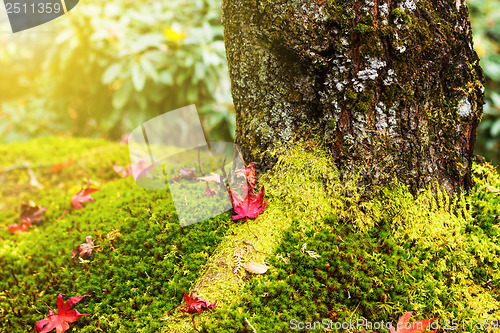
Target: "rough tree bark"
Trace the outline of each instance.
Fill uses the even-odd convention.
[[[233,97],[237,114],[236,142],[241,146],[246,160],[262,160],[261,153],[289,140],[295,135],[316,137],[329,145],[337,165],[344,170],[351,170],[364,165],[367,180],[372,183],[383,183],[395,177],[409,185],[414,194],[436,180],[450,193],[457,193],[470,185],[475,132],[482,113],[483,97],[483,75],[473,48],[468,11],[464,0],[223,0],[223,21]]]

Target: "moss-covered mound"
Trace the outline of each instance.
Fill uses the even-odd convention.
[[[212,310],[205,310],[194,318],[199,331],[217,332],[286,332],[305,327],[332,327],[336,323],[363,320],[370,322],[390,321],[395,324],[403,312],[414,311],[413,320],[439,317],[440,329],[456,318],[461,332],[484,332],[500,312],[498,225],[500,221],[500,195],[494,191],[500,187],[500,177],[489,164],[475,165],[475,187],[463,197],[451,199],[441,192],[424,191],[414,198],[404,186],[395,181],[391,186],[378,188],[369,197],[358,181],[362,174],[344,175],[331,167],[329,156],[315,147],[299,144],[293,149],[280,153],[277,165],[260,179],[269,198],[267,209],[249,225],[260,238],[255,239],[243,223],[231,221],[231,212],[185,227],[180,226],[168,190],[146,190],[136,186],[132,178],[122,178],[113,171],[113,164],[128,164],[128,147],[113,143],[83,139],[42,139],[25,143],[0,147],[1,208],[0,213],[0,327],[6,332],[35,332],[35,322],[46,317],[48,309],[36,300],[44,300],[54,309],[57,295],[64,292],[66,298],[89,294],[74,307],[86,315],[71,325],[70,332],[194,332],[191,315],[172,309],[183,303],[182,291],[192,291],[218,305]],[[48,208],[42,222],[31,226],[28,232],[8,233],[7,225],[18,222],[20,202],[29,200]],[[70,209],[60,218],[74,194],[85,186],[87,175],[98,191],[91,194],[96,201],[85,204],[82,210]],[[71,259],[71,250],[92,235],[96,245],[90,257]],[[252,260],[272,267],[265,274],[255,275],[238,268],[237,253],[243,264]],[[58,163],[66,163],[61,169],[57,168]]]

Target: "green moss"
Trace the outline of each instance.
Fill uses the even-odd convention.
[[[394,19],[401,19],[402,23],[403,23],[409,26],[412,24],[412,20],[410,16],[405,11],[400,8],[395,8],[391,11],[390,16]]]
[[[495,319],[492,311],[500,307],[499,236],[500,196],[491,191],[491,186],[500,188],[500,178],[493,167],[487,164],[474,165],[474,187],[467,196],[452,198],[442,191],[433,192],[430,188],[415,197],[397,180],[386,186],[375,186],[370,197],[361,183],[364,170],[346,175],[332,165],[331,156],[316,142],[307,142],[291,143],[274,151],[277,161],[273,169],[261,177],[259,184],[265,186],[269,202],[263,214],[248,223],[259,236],[258,241],[249,233],[244,222],[232,222],[229,213],[181,229],[168,191],[141,190],[131,178],[122,179],[107,173],[112,160],[121,160],[124,147],[112,144],[107,145],[112,154],[97,151],[94,144],[82,145],[81,164],[69,168],[88,167],[93,181],[100,182],[101,190],[92,194],[95,199],[80,210],[69,210],[61,220],[57,221],[73,192],[79,190],[84,179],[74,183],[70,174],[62,174],[61,182],[71,184],[48,197],[35,194],[41,204],[49,207],[42,224],[31,227],[30,232],[11,235],[5,229],[0,232],[0,264],[4,273],[0,279],[1,325],[11,332],[32,331],[36,322],[45,316],[47,309],[35,301],[40,298],[53,306],[58,292],[69,296],[91,294],[75,307],[81,312],[91,314],[72,324],[72,328],[82,332],[192,332],[191,316],[175,311],[167,316],[167,312],[182,302],[182,290],[198,292],[200,296],[217,302],[216,308],[194,317],[198,327],[210,332],[251,331],[245,318],[259,331],[287,331],[291,318],[307,321],[328,319],[334,322],[364,317],[371,321],[395,321],[407,310],[417,311],[415,320],[428,318]],[[250,241],[260,252],[253,251],[246,260],[269,263],[272,269],[263,275],[234,275],[232,253],[242,240]],[[70,261],[71,250],[88,236],[92,235],[99,247],[86,262]],[[12,210],[4,225],[13,223],[16,215]],[[112,240],[110,233],[117,229],[122,236]],[[315,259],[304,250],[315,252],[321,256]]]
[[[372,91],[368,89],[361,93],[359,98],[355,106],[356,111],[364,113],[367,113],[370,109],[374,94]]]
[[[361,24],[356,25],[356,26],[354,29],[357,33],[361,35],[365,35],[369,33],[374,31],[373,27],[365,24],[359,23]]]
[[[335,130],[336,129],[336,125],[337,125],[335,120],[333,119],[329,119],[328,122],[328,128],[332,130]]]

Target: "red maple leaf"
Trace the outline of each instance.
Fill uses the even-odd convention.
[[[52,169],[52,173],[55,174],[59,173],[62,170],[72,164],[73,161],[70,159],[67,160],[67,161],[59,163],[56,163]]]
[[[31,224],[32,223],[24,223],[24,222],[21,224],[17,224],[17,223],[9,225],[7,230],[13,234],[15,234],[15,232],[20,231],[24,232],[28,231]]]
[[[87,178],[87,186],[86,188],[82,188],[79,192],[74,195],[72,200],[71,202],[72,208],[77,209],[81,209],[83,208],[82,203],[85,203],[89,202],[94,201],[94,200],[90,194],[95,192],[99,190],[100,189],[90,188],[90,181],[88,177]]]
[[[14,233],[18,231],[27,232],[32,223],[36,223],[41,221],[44,213],[47,209],[47,208],[34,205],[27,204],[23,202],[21,208],[21,213],[19,219],[22,223],[20,224],[17,223],[9,225],[8,228],[9,232]]]
[[[183,293],[184,295],[184,299],[186,303],[186,309],[181,309],[182,312],[194,313],[198,313],[204,308],[209,309],[215,307],[216,303],[217,302],[211,303],[208,300],[199,298],[197,295],[192,292],[191,291],[191,295],[187,295],[184,291]]]
[[[47,318],[41,320],[36,323],[36,328],[38,333],[44,333],[49,332],[55,328],[57,333],[62,333],[69,329],[68,323],[76,322],[81,316],[90,315],[88,314],[81,314],[75,309],[70,310],[71,307],[85,297],[90,297],[90,295],[77,296],[70,298],[65,304],[62,297],[63,294],[60,293],[57,297],[58,314],[53,311],[44,301],[43,303],[51,310],[49,310]]]
[[[86,243],[81,244],[75,247],[72,251],[72,260],[78,253],[80,257],[86,256],[85,255],[90,257],[92,250],[94,246],[91,236],[87,236],[86,239]]]
[[[411,312],[407,312],[399,318],[397,325],[397,331],[390,323],[390,333],[420,333],[424,331],[430,325],[432,321],[436,320],[438,318],[417,321],[410,323],[409,320],[413,312],[409,311]],[[362,330],[362,331],[370,333],[377,333],[375,332]],[[427,332],[430,333],[436,333],[437,330]]]
[[[235,211],[238,214],[234,216],[233,215],[232,220],[238,220],[236,219],[246,218],[247,226],[250,232],[257,238],[258,238],[250,229],[248,225],[248,218],[255,218],[263,212],[265,208],[267,203],[267,198],[265,202],[263,200],[265,190],[264,185],[256,195],[254,190],[247,178],[245,182],[242,186],[243,197],[237,192],[233,190],[230,191],[230,196],[231,202]]]

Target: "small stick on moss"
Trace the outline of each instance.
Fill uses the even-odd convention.
[[[248,320],[245,316],[245,320],[250,327],[252,328],[253,332],[253,333],[257,333],[257,331],[256,330]]]
[[[270,254],[262,251],[257,250],[254,245],[249,242],[248,242],[245,240],[244,240],[241,242],[249,246],[250,246],[257,252],[265,254]]]
[[[57,222],[58,221],[64,217],[66,213],[67,209],[67,207],[68,207],[70,203],[68,203],[65,207],[62,215],[61,216],[57,218]]]
[[[196,151],[198,152],[198,165],[200,172],[202,176],[205,176],[205,174],[202,169],[201,167],[200,156],[200,150]]]
[[[15,275],[14,271],[12,270],[11,269],[11,273],[15,281],[17,286],[19,287],[19,281]]]
[[[172,298],[169,299],[171,300],[175,299],[176,295],[176,292],[177,288],[175,286],[174,295]]]
[[[194,315],[192,315],[192,321],[194,329],[195,330],[198,332],[200,332],[196,327],[194,319]]]

